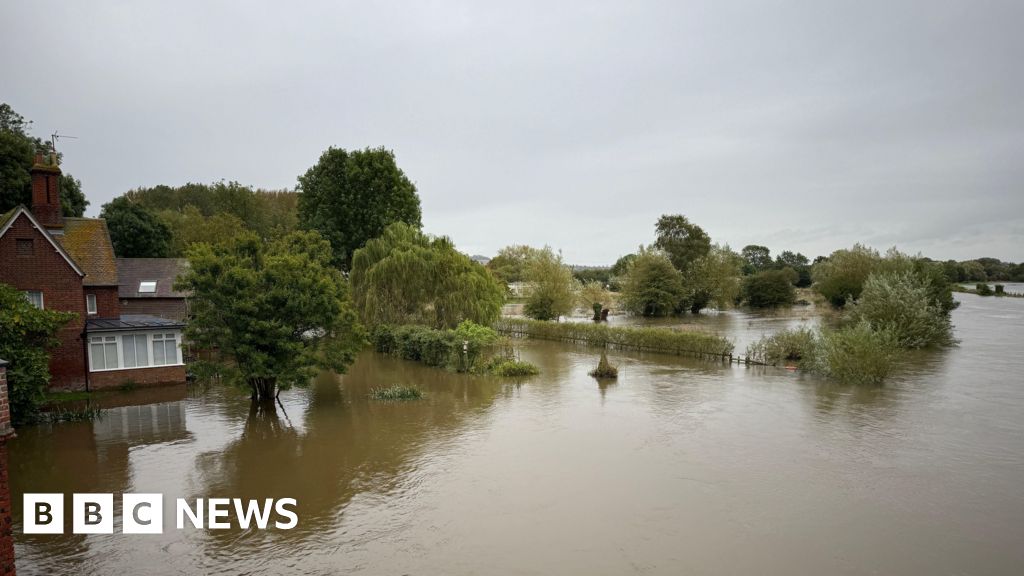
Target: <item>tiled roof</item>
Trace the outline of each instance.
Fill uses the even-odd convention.
[[[173,291],[173,285],[177,276],[187,269],[187,260],[176,258],[118,258],[116,261],[118,273],[118,297],[123,298],[184,298],[188,293]],[[156,292],[142,293],[138,291],[140,283],[146,281],[156,281]]]
[[[56,233],[52,236],[59,242],[86,274],[82,284],[88,286],[110,286],[118,284],[118,274],[114,252],[105,220],[90,218],[64,218],[63,234]]]
[[[91,332],[114,331],[171,328],[181,328],[185,325],[178,321],[158,317],[149,315],[123,315],[119,318],[113,319],[87,319],[86,324],[86,332]]]

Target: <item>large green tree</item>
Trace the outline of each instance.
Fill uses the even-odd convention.
[[[116,255],[120,257],[134,258],[149,257],[168,257],[171,240],[170,231],[166,224],[137,203],[133,202],[127,197],[121,196],[104,205],[100,217],[106,219],[107,225]]]
[[[500,249],[497,255],[487,263],[487,267],[501,280],[507,283],[520,282],[525,280],[528,261],[537,253],[538,249],[525,245],[511,245]]]
[[[557,320],[562,316],[570,313],[575,305],[577,283],[570,268],[565,265],[560,254],[556,254],[549,246],[541,250],[536,250],[528,259],[525,271],[525,280],[529,283],[527,300],[523,312],[529,317],[540,320]]]
[[[421,227],[421,207],[415,186],[397,165],[393,152],[384,148],[370,148],[352,151],[331,147],[321,155],[319,161],[298,179],[299,200],[298,209],[300,222],[305,228],[319,231],[332,245],[335,255],[335,263],[344,269],[351,269],[354,252],[369,240],[381,236],[389,225],[396,222],[402,222],[417,228]]]
[[[50,378],[49,368],[50,350],[60,345],[56,335],[59,329],[75,317],[74,313],[38,309],[29,302],[23,292],[5,284],[0,284],[0,357],[10,363],[7,369],[8,391],[12,418],[17,422],[22,422],[31,418],[42,401]]]
[[[422,324],[437,328],[454,328],[466,319],[482,325],[490,325],[499,317],[506,290],[495,277],[482,266],[458,251],[447,237],[430,237],[408,223],[396,222],[387,227],[381,237],[372,239],[354,253],[350,275],[356,308],[366,325],[389,324]]]
[[[19,205],[31,206],[31,170],[36,151],[52,151],[51,143],[32,136],[28,132],[32,123],[13,110],[10,105],[3,102],[0,106],[0,213]],[[89,203],[82,192],[81,182],[69,174],[62,174],[59,183],[59,192],[63,216],[80,217]]]
[[[240,234],[229,242],[215,246],[204,243],[193,244],[188,253],[190,267],[175,286],[192,294],[190,309],[193,317],[186,330],[187,338],[200,348],[220,351],[221,369],[251,391],[254,401],[272,400],[278,390],[307,384],[318,368],[344,373],[366,340],[351,303],[345,278],[333,265],[330,244],[315,232],[295,232],[268,244],[252,232]]]
[[[665,254],[655,250],[642,249],[631,262],[622,289],[622,301],[626,310],[632,313],[647,316],[666,316],[674,312],[685,294],[682,275]]]
[[[699,226],[692,223],[683,215],[662,215],[656,223],[656,236],[655,247],[663,251],[679,271],[684,272],[693,262],[707,254],[711,248],[711,240],[707,233]]]
[[[772,260],[769,248],[761,245],[747,245],[741,251],[741,255],[744,261],[743,272],[746,274],[752,274],[772,268]]]
[[[738,297],[740,288],[739,279],[742,263],[742,258],[727,246],[720,246],[716,244],[711,247],[707,254],[697,259],[683,272],[684,288],[684,296],[679,307],[679,311],[688,309],[695,314],[713,303],[719,310],[729,308]]]

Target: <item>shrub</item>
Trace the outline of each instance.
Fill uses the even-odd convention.
[[[845,384],[880,384],[890,373],[899,354],[897,337],[889,330],[874,330],[868,321],[862,320],[856,324],[842,329],[823,332],[815,356],[814,370]]]
[[[588,374],[593,377],[598,378],[617,378],[618,372],[617,367],[610,364],[607,358],[607,354],[602,351],[598,366]]]
[[[976,291],[978,295],[983,296],[989,296],[993,294],[993,291],[987,283],[977,283],[976,286]]]
[[[373,399],[389,401],[417,400],[423,398],[423,393],[418,388],[398,385],[393,385],[386,388],[374,388],[370,394]]]
[[[791,269],[763,271],[747,277],[743,280],[742,297],[750,306],[757,308],[767,308],[793,304],[797,297],[791,276],[795,274]]]
[[[995,290],[995,295],[998,296],[1004,296],[1005,294],[1005,286],[1001,284],[997,284],[994,286]]]
[[[876,268],[881,259],[877,251],[861,245],[857,243],[852,249],[834,251],[829,258],[818,263],[813,267],[812,276],[815,282],[815,289],[835,306],[843,306],[849,300],[856,300],[860,295],[863,285],[867,278]]]
[[[429,366],[453,368],[461,372],[471,371],[479,358],[485,351],[496,344],[499,338],[495,330],[464,320],[455,330],[434,329],[417,325],[394,327],[383,325],[376,326],[371,335],[371,340],[376,350],[381,353],[395,355],[406,360],[419,361]]]
[[[806,327],[801,327],[793,329],[786,329],[764,337],[747,348],[747,355],[750,360],[771,365],[776,365],[786,362],[796,362],[803,366],[812,366],[817,345],[817,338],[814,331]]]
[[[852,313],[853,319],[868,322],[874,330],[891,332],[901,348],[921,348],[952,343],[952,327],[948,314],[933,301],[927,281],[912,272],[873,273],[865,282],[861,296]]]
[[[534,365],[528,362],[513,359],[495,358],[487,367],[487,372],[496,376],[509,377],[524,377],[539,374],[539,369]]]

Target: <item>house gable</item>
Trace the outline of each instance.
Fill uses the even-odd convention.
[[[30,226],[35,230],[34,237],[40,237],[56,251],[76,274],[81,278],[85,278],[85,273],[60,244],[54,240],[50,233],[39,223],[29,210],[22,206],[20,206],[5,214],[0,221],[0,241],[11,230],[15,228],[15,224],[21,218],[25,218]]]

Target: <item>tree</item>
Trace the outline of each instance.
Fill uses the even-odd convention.
[[[856,243],[852,249],[835,251],[825,260],[818,263],[813,267],[812,274],[815,284],[815,289],[835,306],[843,306],[849,300],[856,300],[860,295],[864,283],[869,275],[875,270],[881,259],[877,251]]]
[[[928,279],[912,271],[902,271],[873,273],[865,283],[860,297],[853,311],[853,319],[867,321],[873,329],[891,332],[902,348],[920,348],[947,345],[953,342],[952,329],[948,311],[935,301]]]
[[[594,320],[600,319],[601,310],[608,308],[612,300],[611,294],[600,281],[594,280],[581,285],[578,296],[580,306],[585,309],[594,311]]]
[[[500,280],[506,283],[520,282],[525,279],[528,261],[537,253],[539,249],[524,245],[511,245],[500,249],[497,255],[487,264],[487,268],[493,272]]]
[[[636,259],[637,255],[635,254],[628,254],[619,258],[613,265],[610,270],[611,276],[622,276],[627,273],[632,262]]]
[[[381,236],[389,225],[396,222],[402,222],[419,229],[421,225],[421,207],[415,186],[397,165],[392,151],[381,148],[352,151],[332,147],[323,153],[317,163],[298,179],[300,192],[298,204],[299,219],[303,227],[318,231],[329,240],[334,250],[336,264],[344,269],[351,268],[354,252],[369,240]]]
[[[137,204],[132,202],[126,196],[121,196],[104,205],[100,217],[105,219],[115,252],[118,257],[136,258],[147,257],[168,257],[170,243],[170,232],[166,224]]]
[[[176,284],[175,288],[192,293],[190,308],[193,316],[186,329],[186,337],[200,349],[219,350],[221,368],[238,383],[250,389],[253,400],[266,401],[276,398],[276,391],[307,384],[318,368],[344,373],[366,340],[349,297],[347,284],[341,272],[333,267],[330,244],[314,232],[296,232],[268,244],[252,233],[243,233],[228,243],[217,246],[202,243],[194,244],[188,252],[189,269]]]
[[[767,270],[746,277],[743,282],[742,290],[743,298],[751,307],[760,308],[768,308],[794,304],[796,297],[796,292],[789,276],[785,270]]]
[[[51,143],[32,136],[28,133],[32,123],[13,110],[7,103],[1,103],[0,108],[0,212],[4,212],[19,205],[31,206],[31,170],[36,151],[52,151]],[[81,190],[81,182],[69,174],[62,174],[59,182],[60,198],[63,216],[78,217],[83,215],[85,207],[89,204]],[[58,153],[58,163],[62,157]]]
[[[189,204],[181,211],[164,210],[158,213],[159,220],[170,230],[171,241],[168,255],[174,257],[184,256],[191,245],[200,242],[216,245],[227,243],[240,233],[249,230],[245,222],[230,212],[218,212],[208,217],[203,215],[196,206]]]
[[[23,292],[5,284],[0,284],[0,357],[9,362],[7,368],[8,392],[12,419],[19,423],[29,420],[35,413],[43,399],[50,377],[49,370],[50,350],[58,346],[57,332],[68,322],[77,316],[73,313],[39,309],[29,303]]]
[[[663,251],[678,270],[684,272],[694,261],[708,253],[711,247],[710,238],[704,230],[695,224],[690,223],[684,215],[662,215],[656,223],[656,237],[655,247]]]
[[[672,313],[684,296],[685,292],[682,275],[665,254],[654,250],[643,249],[636,256],[630,267],[623,285],[622,298],[625,309],[631,313],[646,316],[665,316]]]
[[[743,260],[727,246],[713,245],[707,254],[695,260],[683,274],[684,296],[678,307],[679,311],[687,309],[696,314],[713,302],[719,309],[725,309],[734,303],[739,294],[739,277]]]
[[[543,249],[535,251],[528,260],[525,272],[525,279],[530,285],[524,313],[528,317],[540,320],[556,320],[572,311],[576,300],[576,282],[570,269],[564,264],[560,255],[554,253],[549,246]]]
[[[486,327],[496,321],[500,314],[505,292],[504,287],[485,268],[457,250],[448,237],[430,237],[408,223],[396,222],[387,227],[381,237],[369,241],[353,255],[350,277],[356,310],[367,325],[388,324],[422,324],[436,328],[453,328],[466,319]]]
[[[744,269],[744,274],[752,274],[772,268],[772,261],[769,248],[759,245],[747,245],[741,251],[741,256],[745,262]]]
[[[775,259],[775,267],[779,269],[789,268],[795,271],[797,275],[793,285],[800,287],[809,287],[812,283],[812,279],[810,269],[810,263],[807,257],[800,253],[794,253],[790,251],[784,251]]]

